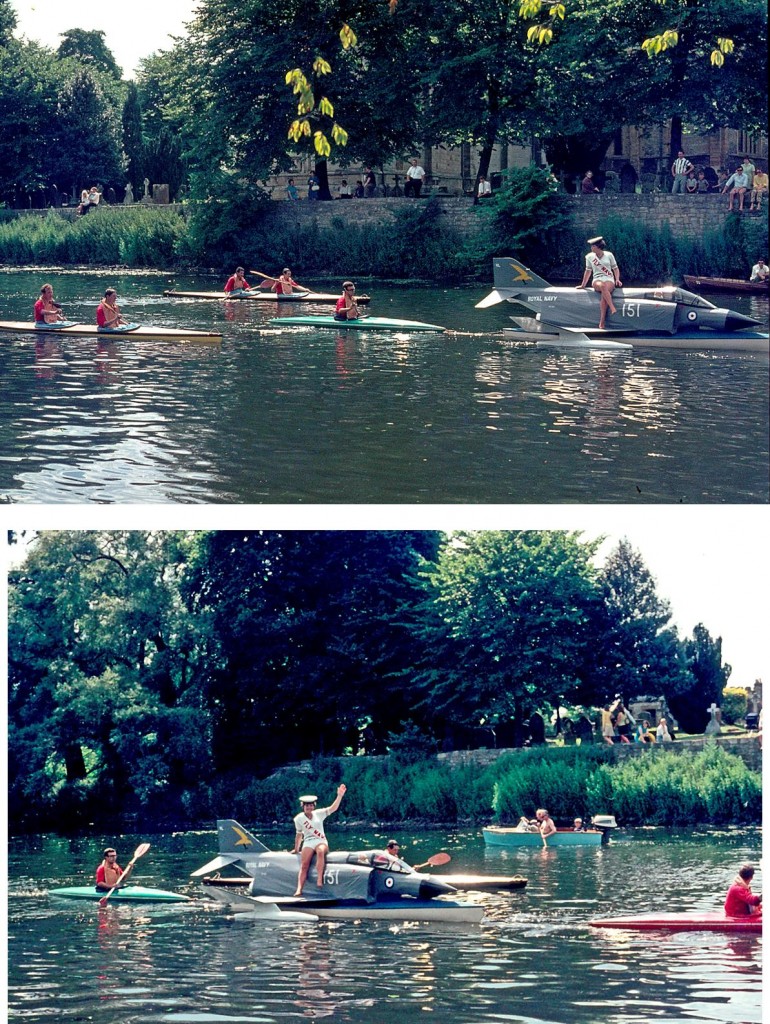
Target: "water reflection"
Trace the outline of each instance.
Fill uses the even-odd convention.
[[[267,324],[274,311],[272,303],[170,301],[150,294],[173,282],[135,275],[116,282],[132,314],[165,325],[217,328],[225,333],[221,347],[95,339],[2,339],[0,366],[4,400],[0,405],[0,499],[15,501],[179,502],[565,502],[622,501],[755,502],[768,500],[768,433],[767,358],[740,354],[565,352],[518,346],[493,333],[506,321],[498,312],[472,310],[473,292],[381,291],[379,312],[408,318],[417,300],[423,318],[458,328],[458,334],[417,336],[275,328]],[[83,296],[105,283],[87,275],[64,275],[56,288],[76,317],[91,319],[94,305]],[[20,274],[2,282],[24,315],[36,276],[30,274],[25,297]],[[491,325],[486,333],[468,334],[477,319]]]

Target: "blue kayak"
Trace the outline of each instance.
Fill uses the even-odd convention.
[[[122,888],[117,889],[110,895],[109,902],[188,902],[191,897],[165,890],[137,885],[128,885]],[[98,901],[106,895],[106,891],[98,890],[93,886],[76,886],[49,890],[49,895],[73,899]]]

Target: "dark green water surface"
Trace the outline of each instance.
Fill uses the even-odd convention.
[[[88,882],[107,843],[115,843],[124,864],[142,839],[153,842],[149,852],[138,864],[134,881],[197,895],[189,874],[217,852],[214,832],[64,838],[53,836],[11,838],[9,845],[9,1020],[89,1022],[93,1024],[279,1024],[326,1018],[340,1024],[633,1024],[684,1022],[705,1024],[759,1024],[762,1004],[761,936],[695,932],[680,934],[596,931],[587,924],[592,917],[655,911],[713,910],[720,907],[737,865],[761,857],[760,829],[668,830],[654,829],[621,830],[606,848],[507,852],[485,850],[479,830],[399,834],[412,864],[444,848],[453,856],[447,870],[526,875],[526,890],[466,896],[485,905],[487,920],[478,926],[359,921],[277,925],[236,916],[204,901],[172,906],[98,906],[50,898],[48,888]],[[384,845],[386,834],[374,828],[352,831],[330,824],[328,832],[333,849]],[[290,828],[262,838],[273,848],[287,849],[293,839]],[[762,891],[760,870],[753,887]]]
[[[516,346],[501,336],[510,312],[506,305],[475,311],[474,304],[490,289],[429,289],[365,286],[373,293],[372,314],[444,324],[455,333],[406,335],[270,328],[276,305],[165,299],[163,288],[213,289],[223,282],[201,277],[28,271],[0,273],[0,319],[28,319],[42,283],[50,279],[69,317],[92,323],[97,302],[107,285],[115,286],[128,318],[150,324],[221,330],[223,343],[214,347],[165,342],[63,337],[49,340],[0,332],[0,502],[34,503],[763,503],[768,501],[768,357],[657,350],[572,352]],[[767,321],[767,300],[736,295],[723,303]],[[330,307],[302,308],[302,312],[328,312]]]

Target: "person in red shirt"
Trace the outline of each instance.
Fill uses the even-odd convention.
[[[302,286],[292,279],[290,268],[284,268],[279,278],[274,281],[271,290],[279,295],[284,294],[290,295],[295,288],[302,291]]]
[[[108,891],[115,887],[123,872],[123,870],[117,862],[117,855],[115,849],[111,847],[104,849],[103,860],[96,870],[96,889],[99,891]],[[130,864],[122,881],[125,882],[133,869],[133,864]]]
[[[237,267],[235,273],[228,279],[223,290],[227,293],[235,291],[248,291],[252,288],[245,278],[245,271],[243,267]]]
[[[725,914],[730,917],[746,916],[752,914],[761,914],[762,894],[755,895],[751,891],[751,884],[755,871],[754,867],[749,864],[743,864],[728,891],[724,906]]]
[[[116,301],[117,294],[115,290],[110,288],[105,291],[104,297],[97,308],[96,318],[98,329],[113,329],[127,323],[120,313],[120,309]]]
[[[341,297],[337,300],[334,318],[341,321],[360,318],[360,312],[355,297],[355,285],[349,281],[343,282],[343,292]]]
[[[40,298],[35,302],[33,318],[35,323],[45,324],[65,320],[60,305],[54,301],[53,292],[53,287],[49,284],[44,284],[41,289],[40,294]]]

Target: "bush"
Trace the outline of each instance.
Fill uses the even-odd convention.
[[[738,722],[744,720],[748,709],[748,695],[745,689],[730,687],[726,687],[722,692],[721,708],[722,716],[722,721],[726,724],[734,725]]]

